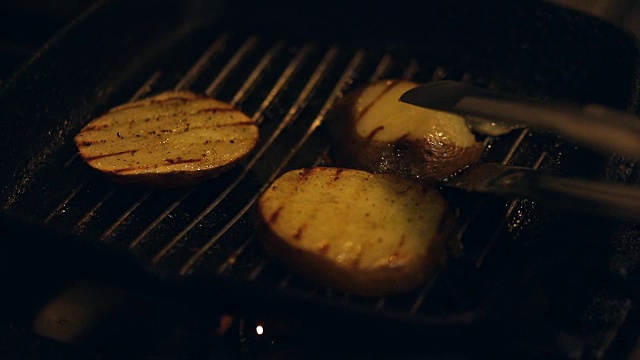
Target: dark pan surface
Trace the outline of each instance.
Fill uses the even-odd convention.
[[[277,12],[256,8],[242,12],[223,3],[159,3],[151,9],[136,3],[108,2],[87,15],[19,72],[0,93],[1,139],[6,168],[1,180],[6,233],[37,243],[50,238],[89,260],[106,254],[101,262],[78,261],[78,268],[92,268],[108,276],[108,268],[126,264],[127,271],[144,273],[139,282],[164,282],[166,288],[205,301],[215,299],[229,307],[290,311],[318,309],[364,321],[385,320],[409,326],[456,329],[485,322],[510,319],[513,304],[528,292],[532,273],[548,261],[551,246],[564,238],[581,238],[592,244],[609,237],[618,224],[605,219],[591,219],[576,232],[576,224],[586,222],[523,199],[506,199],[445,193],[459,216],[459,234],[465,251],[431,282],[411,293],[385,298],[362,298],[330,290],[298,277],[266,257],[253,231],[253,205],[259,193],[283,171],[300,167],[331,164],[332,142],[323,122],[333,103],[349,90],[379,78],[406,78],[424,82],[439,79],[458,80],[546,97],[560,97],[580,101],[594,101],[621,108],[631,105],[634,92],[635,43],[610,26],[544,5],[507,8],[505,15],[535,20],[515,29],[513,17],[471,37],[448,31],[447,26],[460,27],[463,19],[481,21],[483,9],[449,23],[430,15],[443,32],[417,40],[401,31],[387,33],[374,43],[362,31],[372,29],[379,11],[374,11],[343,38],[334,32],[345,18],[332,19],[334,31],[321,27],[334,13],[315,12],[305,27],[297,21],[274,24]],[[86,122],[114,105],[170,89],[191,89],[235,104],[260,123],[261,138],[256,152],[236,168],[203,184],[185,189],[159,190],[112,184],[80,161],[72,138]],[[555,174],[600,178],[611,159],[578,148],[553,135],[520,130],[499,138],[487,139],[484,160],[531,167]],[[551,41],[549,33],[536,40],[517,38],[540,25],[565,25],[568,39]],[[585,53],[585,36],[593,49],[611,52],[608,58],[590,56],[585,63],[576,63],[574,51],[559,52],[566,41]],[[512,29],[503,47],[479,46],[478,42],[493,37],[500,27]],[[540,41],[550,44],[536,61],[529,58],[522,41],[533,47]],[[576,36],[574,30],[596,24],[598,32]],[[24,244],[4,244],[4,249],[20,248],[28,260],[29,248]],[[243,14],[243,22],[229,21],[228,14]],[[441,14],[457,13],[442,4]],[[341,15],[348,16],[358,9],[347,7]],[[301,27],[299,32],[289,32],[291,23]],[[127,272],[112,274],[123,281]],[[121,26],[112,26],[118,13]]]

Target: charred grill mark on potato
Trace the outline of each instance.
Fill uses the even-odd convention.
[[[104,143],[107,141],[105,140],[97,140],[93,141],[81,141],[76,144],[80,147],[85,147],[90,146],[96,144]]]
[[[314,172],[314,168],[304,168],[300,170],[299,174],[301,178],[305,178],[305,179]]]
[[[183,159],[179,157],[175,159],[164,159],[164,162],[171,165],[182,164],[192,163],[201,161],[202,160],[201,158],[189,159]]]
[[[374,138],[377,133],[384,130],[384,126],[382,125],[381,125],[377,127],[367,136],[367,140],[369,141],[373,141]]]
[[[300,241],[306,228],[306,225],[302,225],[304,226],[300,226],[296,231],[293,236],[293,239],[297,241]]]
[[[210,108],[200,109],[192,113],[192,115],[204,114],[205,113],[217,113],[230,112],[228,113],[240,112],[240,110],[234,108],[228,107],[219,107],[215,108]]]
[[[284,207],[285,206],[280,206],[272,213],[269,219],[269,221],[271,224],[275,224],[277,221],[280,214]]]
[[[84,127],[81,131],[81,133],[83,133],[100,130],[108,128],[110,126],[107,124],[103,124],[99,125],[89,125]]]
[[[222,124],[205,125],[199,126],[188,126],[188,123],[183,129],[164,129],[159,131],[161,133],[171,133],[175,132],[180,131],[184,133],[189,131],[205,129],[215,127],[219,128],[228,127],[248,127],[255,126],[255,123],[251,121],[241,121],[241,122]],[[149,133],[149,135],[157,135],[158,131],[154,131]]]
[[[377,104],[380,100],[381,99],[399,83],[399,81],[388,81],[388,83],[385,89],[378,94],[371,102],[364,107],[360,114],[356,118],[354,121],[356,123],[360,121],[370,110],[373,106]]]
[[[134,150],[127,150],[114,153],[107,154],[103,154],[90,157],[82,157],[85,161],[89,162],[100,159],[116,156],[125,154],[129,154],[133,155],[140,150],[136,149],[132,149]]]

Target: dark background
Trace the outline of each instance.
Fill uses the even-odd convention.
[[[43,45],[46,41],[52,37],[62,28],[94,2],[94,0],[70,0],[49,2],[33,0],[26,0],[22,1],[4,1],[0,3],[0,82],[7,79],[19,66],[33,56]]]
[[[34,55],[42,46],[48,40],[83,11],[93,4],[97,0],[75,0],[53,1],[32,0],[12,1],[7,0],[0,3],[0,83],[8,77],[22,64]],[[640,34],[640,2],[633,0],[550,0],[556,3],[574,8],[605,19],[622,27],[637,35]]]

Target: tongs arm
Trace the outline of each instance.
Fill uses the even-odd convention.
[[[577,143],[605,152],[627,156],[633,159],[640,159],[640,118],[629,113],[595,104],[582,105],[565,103],[553,103],[530,98],[517,96],[497,91],[475,87],[452,81],[438,81],[414,88],[403,94],[400,100],[418,106],[465,115],[495,120],[511,125],[517,125],[551,131]]]

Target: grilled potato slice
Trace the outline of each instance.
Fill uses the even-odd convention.
[[[444,112],[426,109],[399,101],[400,95],[419,84],[403,80],[382,80],[363,87],[347,95],[338,102],[332,111],[328,121],[338,143],[337,159],[342,165],[377,173],[393,173],[410,178],[437,181],[448,177],[464,167],[477,163],[483,152],[482,143],[478,142],[463,117]]]
[[[259,134],[255,122],[237,109],[226,103],[189,92],[166,92],[155,96],[116,107],[87,124],[75,138],[81,157],[92,167],[110,176],[114,181],[136,183],[157,187],[171,187],[188,186],[220,174],[246,156],[255,147]]]
[[[288,265],[293,270],[331,287],[350,293],[368,296],[381,296],[410,290],[425,282],[435,270],[445,264],[451,231],[454,221],[445,200],[435,188],[425,187],[413,181],[390,174],[374,174],[358,170],[328,167],[318,167],[287,172],[277,179],[259,198],[257,207],[258,233],[264,241],[268,253]]]

